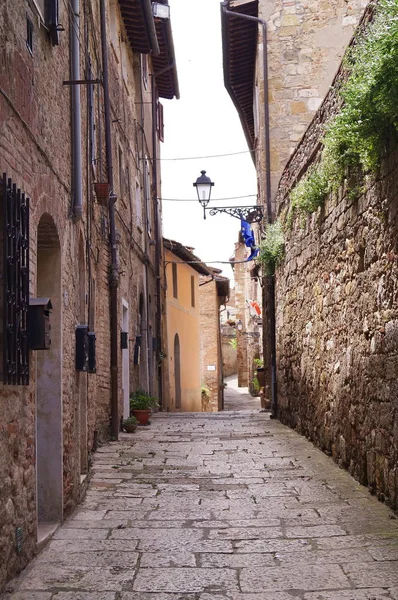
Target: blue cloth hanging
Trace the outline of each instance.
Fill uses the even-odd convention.
[[[243,238],[245,245],[251,249],[251,252],[246,262],[254,259],[259,253],[259,249],[256,245],[255,240],[254,233],[249,223],[241,218],[241,234]]]

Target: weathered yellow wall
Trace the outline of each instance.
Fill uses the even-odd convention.
[[[168,350],[167,355],[168,383],[165,400],[168,410],[175,411],[175,406],[174,343],[175,335],[178,334],[180,342],[181,372],[181,411],[190,411],[197,412],[201,411],[201,401],[200,352],[200,330],[199,283],[199,275],[191,266],[183,264],[177,264],[178,298],[173,297],[172,265],[167,263],[171,261],[177,262],[182,260],[167,250],[165,252],[167,289],[166,296]],[[195,307],[191,307],[191,276],[195,277]]]

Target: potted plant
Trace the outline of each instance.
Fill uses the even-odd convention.
[[[123,420],[122,425],[124,430],[128,433],[133,433],[136,429],[138,424],[138,420],[135,416],[131,416],[128,418]]]
[[[157,402],[157,398],[152,396],[142,389],[138,389],[130,395],[130,410],[131,414],[137,418],[140,425],[146,425],[150,417],[152,410],[153,409],[159,406]]]
[[[258,381],[259,387],[261,388],[265,386],[265,371],[262,360],[258,358],[257,357],[254,361],[256,369],[256,377]]]

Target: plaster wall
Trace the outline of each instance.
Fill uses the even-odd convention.
[[[170,261],[182,262],[177,256],[166,249],[165,253],[167,289],[166,296],[166,310],[168,349],[167,364],[169,376],[169,385],[167,397],[167,408],[171,411],[176,410],[175,395],[175,384],[174,367],[175,363],[174,348],[174,341],[177,333],[180,344],[181,370],[181,411],[190,411],[197,412],[201,411],[200,326],[200,315],[199,298],[196,297],[195,306],[192,306],[191,297],[191,277],[194,277],[194,285],[197,293],[199,289],[199,273],[187,264],[177,264],[177,280],[178,290],[177,299],[173,295],[172,272]]]

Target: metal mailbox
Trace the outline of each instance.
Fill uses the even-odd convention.
[[[28,321],[28,336],[29,348],[33,350],[43,350],[50,349],[51,345],[51,333],[50,314],[53,307],[50,298],[29,298]]]
[[[89,338],[88,336],[89,330],[88,325],[77,325],[76,328],[76,344],[75,365],[77,371],[88,371]]]

